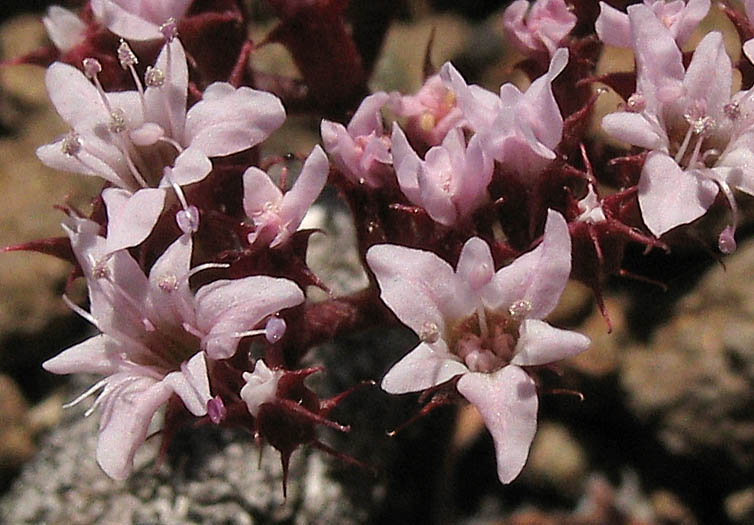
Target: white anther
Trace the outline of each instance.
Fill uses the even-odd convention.
[[[164,73],[161,69],[154,67],[148,66],[145,75],[145,84],[149,87],[160,87],[164,85],[166,77]]]
[[[102,71],[102,67],[100,62],[97,59],[89,57],[90,58],[85,58],[82,62],[84,72],[87,78],[92,79],[96,77],[96,75]]]
[[[64,154],[68,156],[74,156],[78,154],[81,149],[82,145],[81,139],[79,135],[72,131],[64,137],[61,144],[61,148]]]
[[[117,51],[117,56],[121,66],[124,70],[129,68],[138,64],[138,59],[131,49],[127,42],[121,39]]]
[[[110,120],[108,124],[108,128],[112,133],[119,134],[124,132],[127,128],[126,123],[126,119],[124,111],[120,108],[116,108],[111,112],[110,116]]]
[[[432,344],[436,342],[440,339],[440,335],[439,327],[435,323],[427,321],[422,326],[418,335],[422,342]]]
[[[520,320],[526,317],[532,309],[532,305],[530,301],[522,299],[523,300],[518,300],[511,304],[508,310],[511,317],[516,320]]]

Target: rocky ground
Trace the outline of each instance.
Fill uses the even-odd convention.
[[[317,451],[303,449],[294,454],[287,501],[282,501],[280,464],[272,448],[260,455],[248,435],[199,428],[179,437],[163,461],[156,465],[156,442],[140,451],[137,473],[126,483],[110,481],[94,462],[96,418],[82,418],[83,406],[64,411],[59,407],[89,385],[85,379],[66,382],[42,372],[40,362],[85,336],[86,326],[70,314],[59,298],[69,267],[49,257],[18,253],[3,254],[0,266],[0,485],[0,523],[359,523],[568,524],[754,524],[754,246],[751,225],[740,230],[739,250],[719,264],[708,255],[678,253],[661,261],[629,252],[627,264],[634,272],[654,275],[669,286],[666,293],[651,285],[615,279],[606,297],[614,328],[610,335],[585,288],[571,284],[553,320],[562,326],[578,327],[592,337],[593,348],[567,364],[558,385],[583,392],[585,399],[564,395],[545,396],[540,411],[540,429],[524,472],[512,486],[498,484],[491,441],[474,410],[444,408],[390,439],[384,433],[409,418],[417,408],[416,398],[390,399],[376,388],[356,393],[334,415],[355,428],[348,439],[324,433],[322,439],[376,467],[377,475],[348,466]],[[43,169],[32,152],[64,129],[46,100],[41,70],[26,66],[0,70],[0,194],[5,195],[0,212],[0,246],[58,234],[61,214],[51,207],[69,197],[81,205],[97,190],[96,182]],[[425,2],[412,2],[413,14],[395,24],[373,82],[380,88],[414,90],[421,53],[406,59],[405,49],[421,49],[431,26],[443,29],[434,60],[456,57],[484,67],[480,76],[496,84],[507,74],[506,62],[496,57],[500,50],[499,12],[477,18],[437,12]],[[378,379],[411,343],[411,335],[401,329],[385,333],[365,333],[321,347],[313,358],[328,363],[329,375],[316,379],[323,392],[339,391],[365,379]],[[344,250],[353,236],[345,210],[321,205],[309,219],[329,233],[314,237],[311,254],[314,270],[337,291],[356,290],[365,283],[355,251]],[[0,26],[0,52],[3,58],[17,56],[45,42],[38,15],[16,15]],[[315,122],[298,118],[291,132],[303,150],[313,144]],[[333,264],[333,252],[346,253]]]

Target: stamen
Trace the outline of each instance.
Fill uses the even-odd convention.
[[[171,41],[178,36],[177,24],[175,18],[171,17],[164,23],[160,26],[159,30],[163,35],[167,43],[173,42]]]
[[[734,225],[727,225],[720,234],[718,241],[718,247],[721,252],[726,255],[732,253],[737,249],[737,245],[735,239],[735,229]]]
[[[435,323],[427,321],[423,325],[420,331],[419,336],[421,341],[430,344],[437,342],[440,338],[440,332],[439,327]]]
[[[138,59],[124,39],[121,39],[117,50],[117,54],[120,65],[125,70],[138,64]]]
[[[68,156],[76,156],[80,151],[82,146],[82,142],[80,137],[75,131],[71,131],[67,134],[66,134],[62,141],[61,146],[63,153]]]
[[[265,337],[269,343],[273,344],[279,341],[283,336],[287,327],[285,320],[273,315],[267,320],[264,331],[265,331]]]
[[[732,103],[725,104],[723,108],[724,113],[728,119],[732,120],[736,120],[740,117],[741,113],[740,106],[738,102],[730,102]]]
[[[646,98],[642,95],[638,93],[633,93],[629,98],[626,103],[626,111],[634,113],[640,113],[646,109]]]
[[[224,404],[221,397],[216,395],[214,398],[210,399],[207,403],[207,412],[211,422],[217,425],[223,421],[227,414],[227,409]]]
[[[126,123],[126,119],[124,111],[120,108],[116,108],[110,115],[110,120],[108,126],[108,128],[112,133],[117,134],[123,133],[127,128]]]
[[[64,404],[61,406],[65,409],[74,407],[82,401],[107,385],[107,378],[100,380],[81,394],[71,401]]]
[[[485,340],[489,335],[489,330],[487,324],[486,317],[486,313],[484,308],[485,307],[481,306],[477,308],[477,314],[479,323],[480,333],[480,337]]]
[[[188,234],[192,234],[199,230],[199,214],[198,209],[192,205],[187,207],[187,208],[176,213],[176,220],[177,224],[183,233]]]
[[[108,100],[105,92],[99,80],[98,75],[102,70],[101,64],[97,59],[89,57],[84,59],[82,62],[84,70],[85,76],[93,82],[99,94],[108,113],[112,113],[113,111]]]
[[[102,67],[100,62],[97,59],[90,57],[83,59],[82,63],[85,76],[89,79],[92,80],[96,78],[98,73],[102,72]]]
[[[515,301],[511,304],[508,310],[511,317],[515,320],[522,320],[531,312],[532,308],[532,303],[527,300],[524,299]]]
[[[148,66],[144,76],[146,87],[161,87],[164,85],[166,77],[164,72],[160,69],[152,66]]]
[[[427,132],[431,131],[436,126],[436,120],[433,114],[427,112],[421,115],[420,121],[420,125],[421,129]]]
[[[99,330],[102,331],[95,318],[88,312],[71,301],[65,293],[62,298],[66,305],[73,311],[92,325]]]
[[[193,268],[189,271],[183,279],[188,279],[197,273],[209,269],[226,269],[230,267],[230,264],[224,263],[204,263]]]
[[[136,86],[143,106],[145,105],[144,94],[144,89],[134,66],[138,64],[138,59],[125,40],[121,39],[117,52],[117,54],[121,67],[129,70]]]

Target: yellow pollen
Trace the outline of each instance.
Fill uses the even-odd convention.
[[[421,129],[427,132],[431,131],[435,127],[436,121],[434,115],[428,112],[421,115],[420,121],[420,125]]]

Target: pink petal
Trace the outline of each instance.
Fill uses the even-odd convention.
[[[682,15],[676,20],[672,29],[675,35],[675,39],[681,46],[685,44],[701,21],[705,18],[710,8],[711,4],[710,0],[689,0],[683,10]]]
[[[165,177],[161,180],[160,185],[162,187],[168,186],[170,181],[181,186],[187,185],[203,180],[212,171],[212,164],[208,157],[202,152],[190,146],[180,154],[174,162],[174,166],[170,170],[169,182]]]
[[[489,128],[492,124],[501,107],[500,100],[495,94],[475,85],[469,86],[460,74],[451,63],[447,62],[441,67],[440,76],[445,82],[450,84],[456,96],[457,103],[470,127],[476,131],[480,131]]]
[[[109,115],[96,88],[84,75],[80,70],[70,65],[59,62],[55,62],[47,68],[45,75],[45,82],[50,99],[56,110],[63,120],[71,126],[75,128],[85,123],[90,123],[99,120],[105,123]]]
[[[677,226],[691,222],[703,215],[712,204],[718,192],[718,187],[712,181],[706,180],[692,172],[684,172],[670,156],[659,152],[650,152],[645,162],[638,185],[638,199],[644,222],[652,233],[658,237]]]
[[[526,319],[520,327],[520,336],[516,346],[515,353],[511,363],[515,365],[526,366],[534,366],[547,364],[576,355],[587,349],[590,343],[590,338],[576,332],[555,328],[544,322],[536,319]]]
[[[125,190],[114,188],[107,188],[101,193],[107,209],[108,219],[108,231],[107,242],[108,250],[112,252],[137,245],[146,239],[154,227],[164,207],[166,193],[164,189],[146,188],[139,190],[132,194]]]
[[[347,127],[347,131],[352,137],[365,136],[374,133],[381,136],[383,130],[382,118],[380,111],[390,98],[389,94],[379,91],[365,98],[357,109]]]
[[[418,156],[409,143],[404,133],[396,121],[394,122],[392,132],[392,156],[398,182],[402,192],[413,203],[418,204],[420,200],[420,192],[418,180],[418,175],[421,170],[422,161]]]
[[[530,446],[536,432],[538,403],[535,383],[524,370],[516,366],[509,365],[492,374],[470,373],[462,376],[457,385],[458,391],[472,404],[477,408],[494,440],[497,462],[498,475],[501,482],[505,484],[512,482],[522,470],[526,462]]]
[[[196,322],[194,312],[194,297],[189,287],[188,276],[190,269],[193,245],[191,235],[184,234],[171,244],[152,266],[149,276],[149,281],[151,286],[150,303],[152,310],[150,319],[161,322],[169,326],[181,326],[184,322],[193,326]]]
[[[552,56],[548,72],[534,81],[523,95],[523,104],[520,110],[526,117],[538,140],[552,151],[562,139],[563,121],[560,110],[552,91],[552,82],[565,68],[569,59],[568,48],[559,48]]]
[[[643,114],[621,111],[606,115],[602,120],[602,128],[609,136],[633,145],[649,149],[662,150],[667,150],[669,141],[663,127],[653,114]]]
[[[97,461],[106,474],[115,480],[125,480],[133,469],[133,459],[137,449],[144,443],[149,425],[156,411],[169,399],[173,392],[169,385],[151,378],[130,376],[125,373],[109,377],[106,388],[113,392],[101,394],[107,397],[102,407],[99,436],[96,455]]]
[[[309,208],[319,196],[327,181],[329,170],[329,162],[322,148],[317,145],[308,156],[297,179],[292,187],[283,197],[281,205],[280,216],[289,234],[295,232]],[[270,246],[274,248],[277,243],[273,241]]]
[[[396,314],[399,319],[421,337],[424,333],[437,331],[441,337],[445,330],[446,321],[454,321],[462,319],[473,313],[478,305],[478,299],[467,284],[457,277],[451,266],[431,252],[384,244],[371,247],[367,252],[366,259],[380,286],[382,300]]]
[[[543,240],[537,248],[517,258],[513,263],[497,272],[492,281],[482,292],[483,301],[491,310],[507,309],[517,301],[525,301],[528,306],[525,318],[542,319],[552,311],[557,304],[569,277],[571,266],[571,240],[566,221],[560,213],[549,209]]]
[[[457,184],[453,201],[461,217],[466,217],[472,214],[480,205],[489,200],[487,190],[493,174],[493,162],[485,153],[482,143],[476,134],[471,139],[465,153],[463,171],[455,179]]]
[[[243,204],[245,212],[248,217],[252,217],[265,211],[266,206],[271,204],[277,206],[282,200],[283,194],[267,173],[256,167],[250,167],[243,173],[243,185],[244,191]]]
[[[92,0],[91,3],[92,10],[97,20],[111,31],[117,35],[130,40],[152,40],[161,39],[162,35],[159,30],[159,24],[165,21],[157,23],[146,20],[130,10],[128,10],[112,0]]]
[[[478,237],[473,237],[466,242],[463,246],[457,266],[456,274],[467,283],[475,291],[479,290],[489,283],[492,279],[494,274],[494,262],[488,244]]]
[[[631,5],[627,9],[632,31],[632,38],[637,66],[637,92],[647,98],[648,108],[657,108],[658,93],[663,89],[682,82],[685,74],[683,65],[681,52],[671,34],[667,28],[645,4]]]
[[[723,106],[729,102],[731,97],[732,75],[732,66],[731,61],[726,52],[721,32],[710,32],[702,40],[696,48],[686,73],[683,84],[690,100],[706,101],[706,111],[716,117],[723,118]],[[715,71],[715,75],[710,75],[711,70]]]
[[[199,289],[195,297],[198,328],[207,335],[203,339],[202,343],[211,359],[223,359],[231,357],[235,352],[238,343],[241,338],[238,333],[256,328],[268,316],[304,302],[303,292],[295,283],[287,279],[264,276],[252,276],[241,279],[215,281]]]
[[[65,350],[56,356],[46,361],[41,365],[48,371],[57,374],[88,373],[107,375],[114,373],[122,360],[119,355],[124,351],[121,342],[105,334],[99,334]]]
[[[53,5],[48,8],[47,14],[41,19],[49,36],[56,48],[65,53],[84,41],[86,34],[86,25],[74,12],[59,6]]]
[[[164,45],[154,66],[165,74],[165,81],[163,85],[158,87],[147,87],[145,91],[146,120],[158,124],[175,140],[185,147],[189,144],[181,140],[184,135],[186,116],[188,81],[188,70],[185,52],[180,40],[176,38],[171,42]]]
[[[175,393],[180,397],[187,409],[195,416],[203,416],[207,414],[207,403],[211,398],[209,381],[205,357],[203,352],[197,352],[188,362],[181,365],[181,370],[169,373],[165,378],[163,382],[170,386]]]
[[[421,343],[394,365],[384,377],[381,383],[381,388],[385,391],[392,394],[400,394],[421,391],[442,384],[458,375],[468,373],[468,369],[454,356],[447,351],[444,341],[440,340],[437,344],[431,346],[425,343]]]
[[[616,9],[600,0],[600,14],[595,23],[595,30],[600,40],[607,45],[623,48],[632,48],[631,29],[628,15]]]
[[[209,157],[229,155],[249,148],[260,143],[281,126],[285,119],[285,111],[279,99],[274,94],[245,87],[234,88],[228,83],[215,82],[205,90],[203,99],[192,107],[187,113],[185,133],[186,143],[199,150]]]

